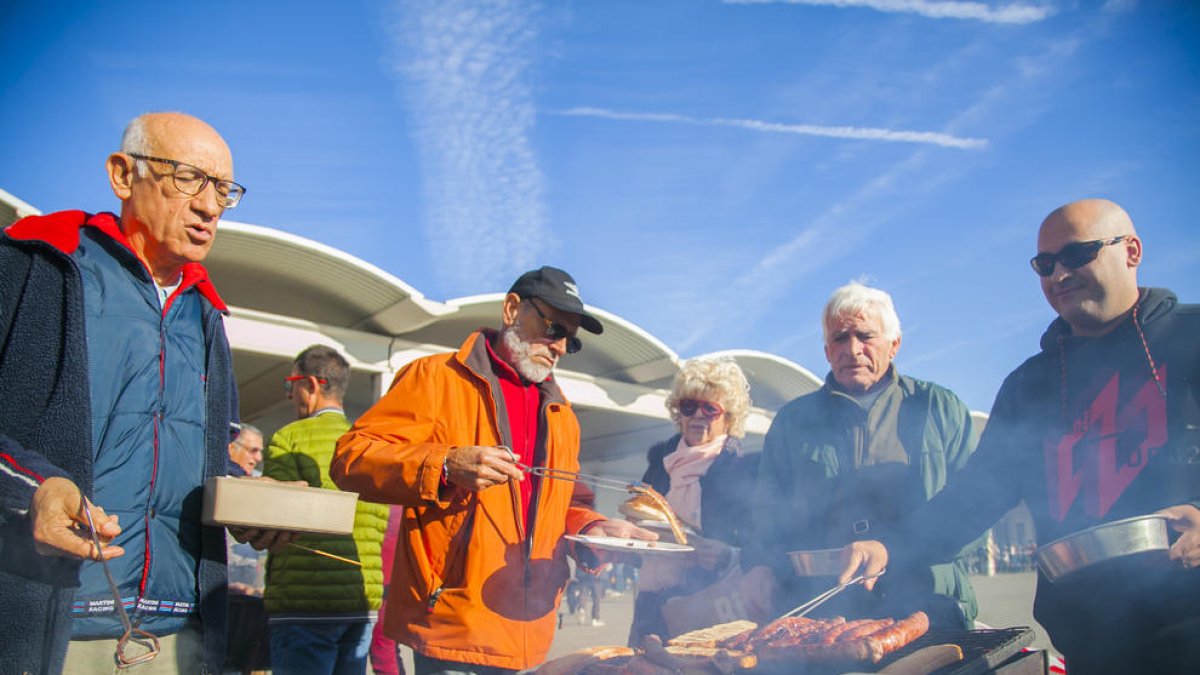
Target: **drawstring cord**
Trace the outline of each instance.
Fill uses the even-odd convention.
[[[1148,346],[1138,314],[1138,307],[1136,304],[1133,309],[1132,318],[1133,325],[1138,335],[1146,361],[1159,393],[1166,400],[1166,394],[1165,387]],[[1065,340],[1064,336],[1059,335],[1057,339],[1060,355],[1061,378],[1060,397],[1060,412],[1062,420],[1067,421],[1067,402],[1068,394]]]

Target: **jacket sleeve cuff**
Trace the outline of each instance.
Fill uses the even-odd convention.
[[[432,449],[427,455],[422,465],[419,482],[420,490],[420,498],[425,501],[433,502],[442,507],[448,506],[457,490],[455,486],[447,480],[444,469],[451,447]]]
[[[38,453],[25,449],[8,437],[0,435],[0,505],[5,517],[12,515],[23,515],[28,512],[35,492],[49,477],[60,477],[74,481],[73,477]]]

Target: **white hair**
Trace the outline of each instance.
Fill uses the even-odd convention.
[[[125,129],[121,141],[120,152],[127,154],[151,155],[151,151],[146,122],[147,115],[144,114],[132,120]],[[134,161],[138,177],[145,178],[146,174],[145,163],[140,160]]]
[[[531,356],[531,343],[524,341],[518,333],[522,323],[518,322],[501,329],[500,338],[510,354],[511,365],[521,377],[530,382],[539,383],[547,379],[553,371],[553,366],[546,366],[536,363]]]
[[[725,408],[729,435],[738,438],[745,437],[745,425],[751,406],[750,385],[743,371],[731,357],[691,359],[683,363],[673,382],[671,391],[665,403],[678,430],[681,421],[679,402],[686,399],[714,400]]]
[[[857,281],[853,281],[836,289],[831,295],[825,306],[822,318],[822,328],[824,339],[828,342],[829,335],[828,331],[831,320],[841,316],[869,315],[877,315],[880,320],[883,338],[890,341],[900,338],[901,334],[900,320],[896,312],[890,295],[879,289],[867,286]]]

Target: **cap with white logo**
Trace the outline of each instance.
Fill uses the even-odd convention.
[[[550,266],[544,266],[538,269],[526,272],[517,279],[509,290],[522,298],[537,297],[558,310],[579,315],[581,328],[595,334],[603,333],[603,327],[597,319],[586,311],[574,279],[566,271]]]

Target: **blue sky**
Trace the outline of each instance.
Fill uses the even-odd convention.
[[[237,179],[250,189],[231,219],[280,228],[348,251],[399,276],[435,300],[503,290],[522,270],[547,262],[573,272],[588,302],[638,323],[685,357],[720,349],[751,348],[781,354],[823,376],[818,313],[832,288],[863,277],[893,294],[903,323],[900,371],[950,386],[974,409],[987,410],[1004,375],[1032,353],[1051,315],[1029,265],[1039,221],[1057,205],[1083,197],[1107,196],[1129,209],[1147,246],[1141,283],[1171,287],[1186,301],[1200,301],[1200,245],[1195,212],[1200,146],[1200,10],[1189,2],[953,2],[906,0],[449,1],[217,2],[7,2],[0,11],[0,142],[5,150],[0,187],[44,210],[116,208],[100,169],[128,120],[146,110],[175,109],[197,114],[219,128],[234,149]]]

